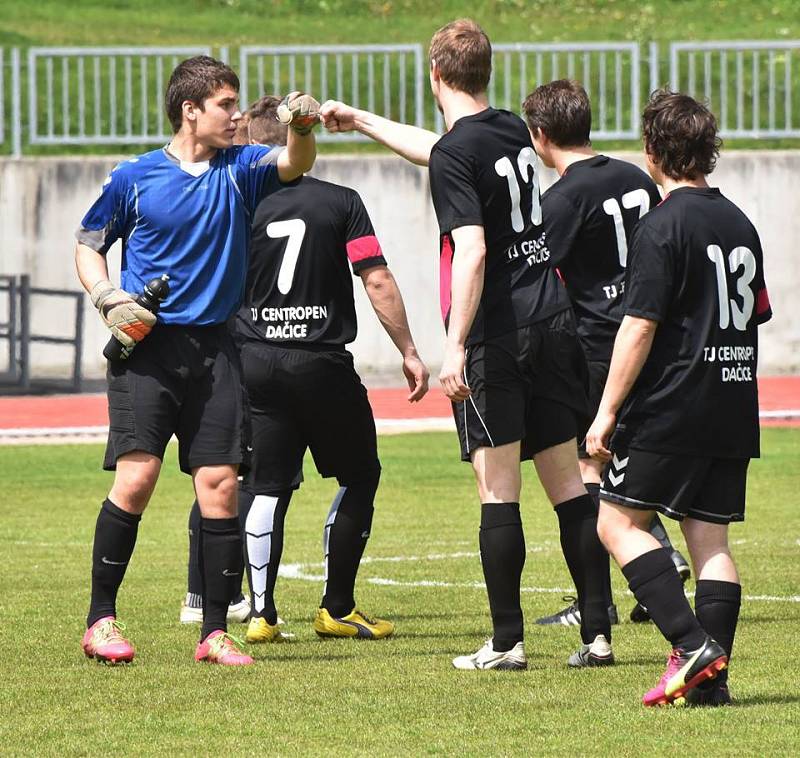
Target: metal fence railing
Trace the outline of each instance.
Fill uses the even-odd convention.
[[[210,54],[209,47],[153,48],[37,48],[28,49],[28,137],[30,144],[147,144],[164,142],[171,133],[163,107],[163,96],[171,71],[181,59],[197,54]]]
[[[800,77],[792,75],[792,69],[800,74],[800,40],[767,42],[744,41],[738,42],[677,42],[670,45],[669,79],[671,88],[707,99],[719,120],[722,137],[776,138],[800,136]]]
[[[241,100],[244,105],[264,93],[283,94],[298,89],[314,93],[321,102],[330,99],[344,100],[357,107],[362,107],[390,118],[423,126],[424,79],[423,50],[420,44],[406,45],[309,46],[277,47],[244,46],[240,49],[239,74],[241,85]],[[359,141],[368,139],[356,133],[336,135],[319,132],[320,141]]]
[[[32,343],[42,343],[67,346],[73,353],[72,369],[67,388],[73,391],[80,391],[82,380],[82,366],[81,362],[83,347],[84,293],[80,291],[35,287],[31,286],[31,277],[28,273],[17,276],[0,274],[0,299],[5,299],[5,308],[1,309],[0,322],[0,341],[7,340],[7,370],[0,372],[0,385],[14,385],[28,390],[32,384],[30,351]],[[35,310],[31,302],[34,297],[60,298],[72,301],[74,312],[73,328],[69,334],[35,333],[32,328]],[[62,328],[66,325],[62,319],[57,326]]]
[[[539,84],[560,77],[576,78],[585,85],[593,103],[594,139],[639,139],[639,115],[643,100],[653,88],[665,84],[708,100],[719,119],[722,136],[750,138],[800,138],[800,40],[750,42],[673,42],[669,46],[611,43],[495,44],[490,94],[490,104],[518,112],[524,96]],[[185,56],[212,52],[208,46],[186,47],[30,48],[22,54],[19,48],[0,48],[0,153],[20,155],[30,147],[69,145],[148,145],[166,142],[172,133],[162,104],[167,81],[174,65]],[[296,88],[313,92],[319,99],[338,98],[398,120],[443,131],[443,123],[430,94],[426,56],[421,44],[391,45],[240,47],[238,57],[243,105],[265,92],[284,93]],[[361,141],[361,135],[332,135],[320,132],[320,141]],[[228,61],[228,48],[215,48],[216,56]]]
[[[528,93],[541,84],[560,78],[578,79],[584,85],[591,99],[593,112],[593,139],[636,139],[639,133],[640,75],[640,51],[638,43],[557,43],[553,44],[499,44],[493,46],[493,72],[489,90],[490,104],[520,113],[522,102]]]

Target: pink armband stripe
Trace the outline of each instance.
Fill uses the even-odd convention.
[[[347,257],[352,264],[366,259],[382,256],[382,250],[378,240],[374,235],[370,235],[351,240],[346,243]]]

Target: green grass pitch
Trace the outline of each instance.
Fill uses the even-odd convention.
[[[192,496],[189,479],[177,471],[175,449],[170,449],[159,486],[140,528],[139,541],[120,599],[119,612],[138,651],[129,667],[105,667],[84,659],[79,646],[87,600],[93,523],[111,478],[100,470],[100,446],[0,447],[5,492],[0,509],[0,753],[16,755],[173,754],[537,755],[796,755],[800,750],[800,704],[797,645],[800,626],[800,430],[772,429],[763,432],[764,457],[751,466],[747,521],[731,530],[746,593],[730,679],[736,706],[718,710],[644,709],[639,698],[661,675],[667,648],[654,627],[624,623],[614,629],[616,668],[570,671],[564,663],[578,643],[576,630],[534,627],[533,618],[557,609],[570,582],[559,551],[556,522],[528,465],[522,507],[529,552],[523,578],[529,662],[528,672],[455,672],[450,657],[476,649],[490,632],[477,548],[478,507],[470,470],[458,461],[454,434],[421,434],[380,438],[384,471],[371,538],[358,582],[358,604],[367,612],[396,620],[397,637],[384,641],[318,640],[309,625],[321,591],[321,529],[336,483],[320,480],[311,469],[288,514],[284,562],[294,575],[278,579],[278,608],[297,638],[291,643],[253,648],[257,664],[242,671],[194,664],[192,656],[198,629],[177,624],[180,600],[185,589],[186,520]],[[632,604],[618,571],[613,570],[615,599],[625,620]]]

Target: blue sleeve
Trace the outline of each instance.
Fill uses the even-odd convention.
[[[75,235],[79,242],[104,255],[115,241],[124,236],[135,214],[135,209],[130,208],[129,190],[127,178],[118,164],[112,171],[104,182],[101,193],[84,217]]]
[[[264,197],[282,186],[279,178],[277,164],[278,157],[285,148],[281,146],[271,146],[252,145],[243,147],[237,152],[235,164],[241,183],[241,189],[248,207],[252,212],[258,204]]]

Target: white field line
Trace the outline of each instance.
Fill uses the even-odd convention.
[[[104,441],[108,433],[108,426],[77,426],[73,427],[0,428],[0,444],[67,443],[94,443]],[[376,418],[376,427],[379,434],[399,434],[413,432],[438,431],[452,431],[455,427],[452,416],[440,416],[409,419]],[[782,409],[780,410],[759,411],[760,418],[766,420],[800,420],[800,409]]]
[[[372,585],[412,588],[418,587],[447,588],[485,589],[484,582],[450,582],[438,580],[426,580],[404,581],[383,577],[370,577],[363,580]],[[375,563],[430,562],[449,559],[478,558],[479,554],[475,552],[462,551],[453,553],[438,553],[422,556],[417,555],[407,556],[367,557],[362,560],[362,564]],[[294,563],[280,565],[278,575],[284,578],[319,583],[325,580],[322,572],[325,564],[321,563]],[[777,602],[800,603],[800,595],[781,596],[765,595],[744,595],[743,600],[754,602]],[[553,587],[520,587],[522,593],[575,595],[575,588]],[[541,552],[549,549],[544,546],[529,548],[527,552]],[[695,593],[687,592],[687,597],[693,597]],[[630,590],[625,593],[631,595]]]

